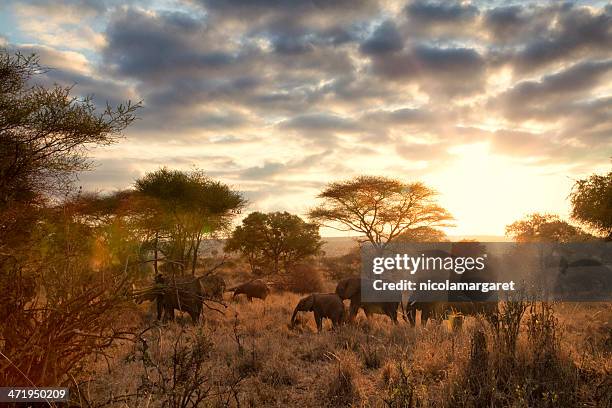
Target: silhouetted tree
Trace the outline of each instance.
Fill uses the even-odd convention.
[[[349,180],[329,184],[317,197],[324,202],[309,212],[311,219],[329,227],[346,231],[354,231],[366,236],[361,242],[368,241],[381,250],[390,242],[402,234],[412,229],[449,226],[453,216],[435,202],[436,192],[420,182],[404,183],[398,180],[384,177],[360,176]]]
[[[572,208],[571,216],[576,220],[585,224],[606,236],[606,240],[612,241],[612,171],[605,175],[600,175],[594,174],[587,178],[579,180],[575,183],[573,190],[570,196]]]
[[[107,257],[110,234],[104,240],[98,237],[99,228],[107,227],[101,221],[95,224],[85,223],[69,202],[59,203],[58,194],[69,192],[77,171],[88,170],[90,163],[86,154],[91,146],[111,144],[119,138],[121,131],[135,119],[134,113],[138,106],[129,103],[97,113],[91,98],[79,99],[70,95],[70,88],[57,86],[49,88],[31,84],[43,70],[35,56],[27,57],[0,49],[0,293],[0,352],[0,384],[39,386],[65,384],[91,354],[101,353],[122,335],[121,326],[113,322],[118,312],[126,306],[129,275],[123,258]]]
[[[438,229],[424,226],[425,227],[420,227],[409,229],[405,231],[396,238],[396,241],[401,242],[448,242],[449,240],[448,236],[442,231]]]
[[[200,171],[185,172],[163,168],[154,172],[149,173],[136,181],[135,188],[138,193],[153,200],[156,208],[161,209],[156,228],[155,220],[151,220],[150,226],[156,232],[154,249],[162,251],[167,261],[171,261],[173,265],[178,265],[181,271],[188,269],[194,274],[196,269],[200,245],[205,236],[211,236],[227,229],[233,217],[247,203],[241,194],[231,190],[229,186],[211,179]],[[163,240],[161,243],[159,234],[163,234]]]
[[[254,274],[261,270],[276,274],[286,270],[301,261],[319,253],[322,245],[317,225],[305,222],[299,216],[290,214],[286,212],[277,212],[269,213],[253,212],[243,220],[242,225],[236,227],[226,244],[225,250],[229,252],[240,252],[247,260]]]
[[[506,235],[511,237],[515,242],[556,242],[563,243],[585,241],[596,238],[579,228],[562,220],[556,215],[535,213],[528,216],[523,219],[506,226]]]

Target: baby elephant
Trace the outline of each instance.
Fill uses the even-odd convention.
[[[298,312],[303,311],[308,312],[313,311],[318,331],[322,331],[322,319],[327,318],[331,320],[334,328],[344,322],[345,312],[344,305],[341,298],[336,293],[315,293],[301,299],[295,308],[291,320],[291,325],[295,325],[295,319]]]
[[[234,298],[241,294],[245,294],[248,300],[252,302],[252,298],[257,298],[261,299],[265,301],[270,292],[268,285],[261,279],[257,279],[247,282],[230,289],[228,290],[234,292],[232,298]]]

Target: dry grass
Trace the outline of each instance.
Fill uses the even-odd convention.
[[[192,378],[195,370],[187,370],[184,377],[164,386],[164,393],[173,388],[183,390],[199,380],[207,393],[200,406],[289,406],[308,407],[331,406],[375,407],[534,406],[604,406],[612,401],[609,373],[612,368],[611,326],[612,306],[608,304],[562,304],[551,307],[537,305],[527,309],[519,325],[519,335],[514,339],[495,331],[483,319],[467,318],[460,331],[450,331],[445,323],[432,322],[424,328],[411,328],[404,322],[394,327],[386,316],[376,316],[369,321],[361,314],[355,323],[332,332],[330,322],[325,321],[323,333],[317,334],[312,314],[303,314],[293,329],[289,325],[290,316],[299,296],[291,293],[274,293],[264,302],[259,300],[231,302],[223,315],[208,310],[200,326],[191,326],[187,316],[174,323],[153,328],[143,335],[154,364],[163,363],[162,371],[171,372],[178,337],[182,348],[197,345],[196,336],[202,336],[201,355],[184,354],[180,364],[200,364],[204,378]],[[139,407],[174,406],[167,394],[151,392],[151,383],[155,383],[155,372],[143,364],[142,345],[124,344],[115,350],[114,358],[91,364],[91,377],[79,387],[92,406],[100,406],[114,397],[117,401],[106,406]],[[143,309],[141,315],[143,322],[153,323],[151,312]],[[122,400],[120,395],[132,395]]]

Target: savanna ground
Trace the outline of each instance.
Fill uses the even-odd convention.
[[[295,327],[290,326],[291,313],[301,295],[288,292],[273,292],[265,301],[240,299],[232,302],[226,292],[227,309],[222,313],[205,308],[201,323],[193,326],[186,314],[169,323],[155,323],[154,307],[150,302],[136,307],[121,316],[143,331],[136,342],[124,342],[116,346],[108,358],[99,357],[88,363],[88,375],[79,385],[82,406],[175,407],[190,406],[233,407],[287,406],[306,407],[333,406],[376,407],[475,407],[580,406],[603,407],[612,405],[612,307],[611,303],[522,304],[502,305],[501,327],[495,330],[482,318],[469,316],[459,330],[449,330],[448,322],[429,322],[425,328],[413,328],[403,321],[394,326],[387,317],[378,315],[368,321],[361,311],[355,324],[332,331],[329,320],[325,323],[323,333],[317,334],[312,313],[301,314]],[[334,283],[328,282],[325,289],[333,291]],[[513,328],[520,330],[514,342]],[[524,310],[519,326],[517,317]]]

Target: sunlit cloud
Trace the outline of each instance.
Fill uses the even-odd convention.
[[[129,129],[120,145],[92,151],[100,164],[97,170],[80,178],[85,188],[109,190],[128,187],[137,176],[164,165],[185,169],[199,168],[243,191],[250,198],[250,210],[289,210],[303,215],[324,183],[361,174],[382,174],[409,180],[424,180],[441,193],[441,199],[459,221],[455,233],[502,234],[504,225],[531,211],[566,213],[571,178],[608,167],[612,148],[612,7],[595,2],[536,4],[530,1],[502,7],[490,2],[368,1],[302,2],[269,0],[96,1],[10,1],[1,11],[14,16],[13,26],[0,35],[10,49],[39,54],[43,64],[55,68],[38,79],[43,83],[69,85],[78,96],[93,95],[98,105],[143,100],[140,120]]]

